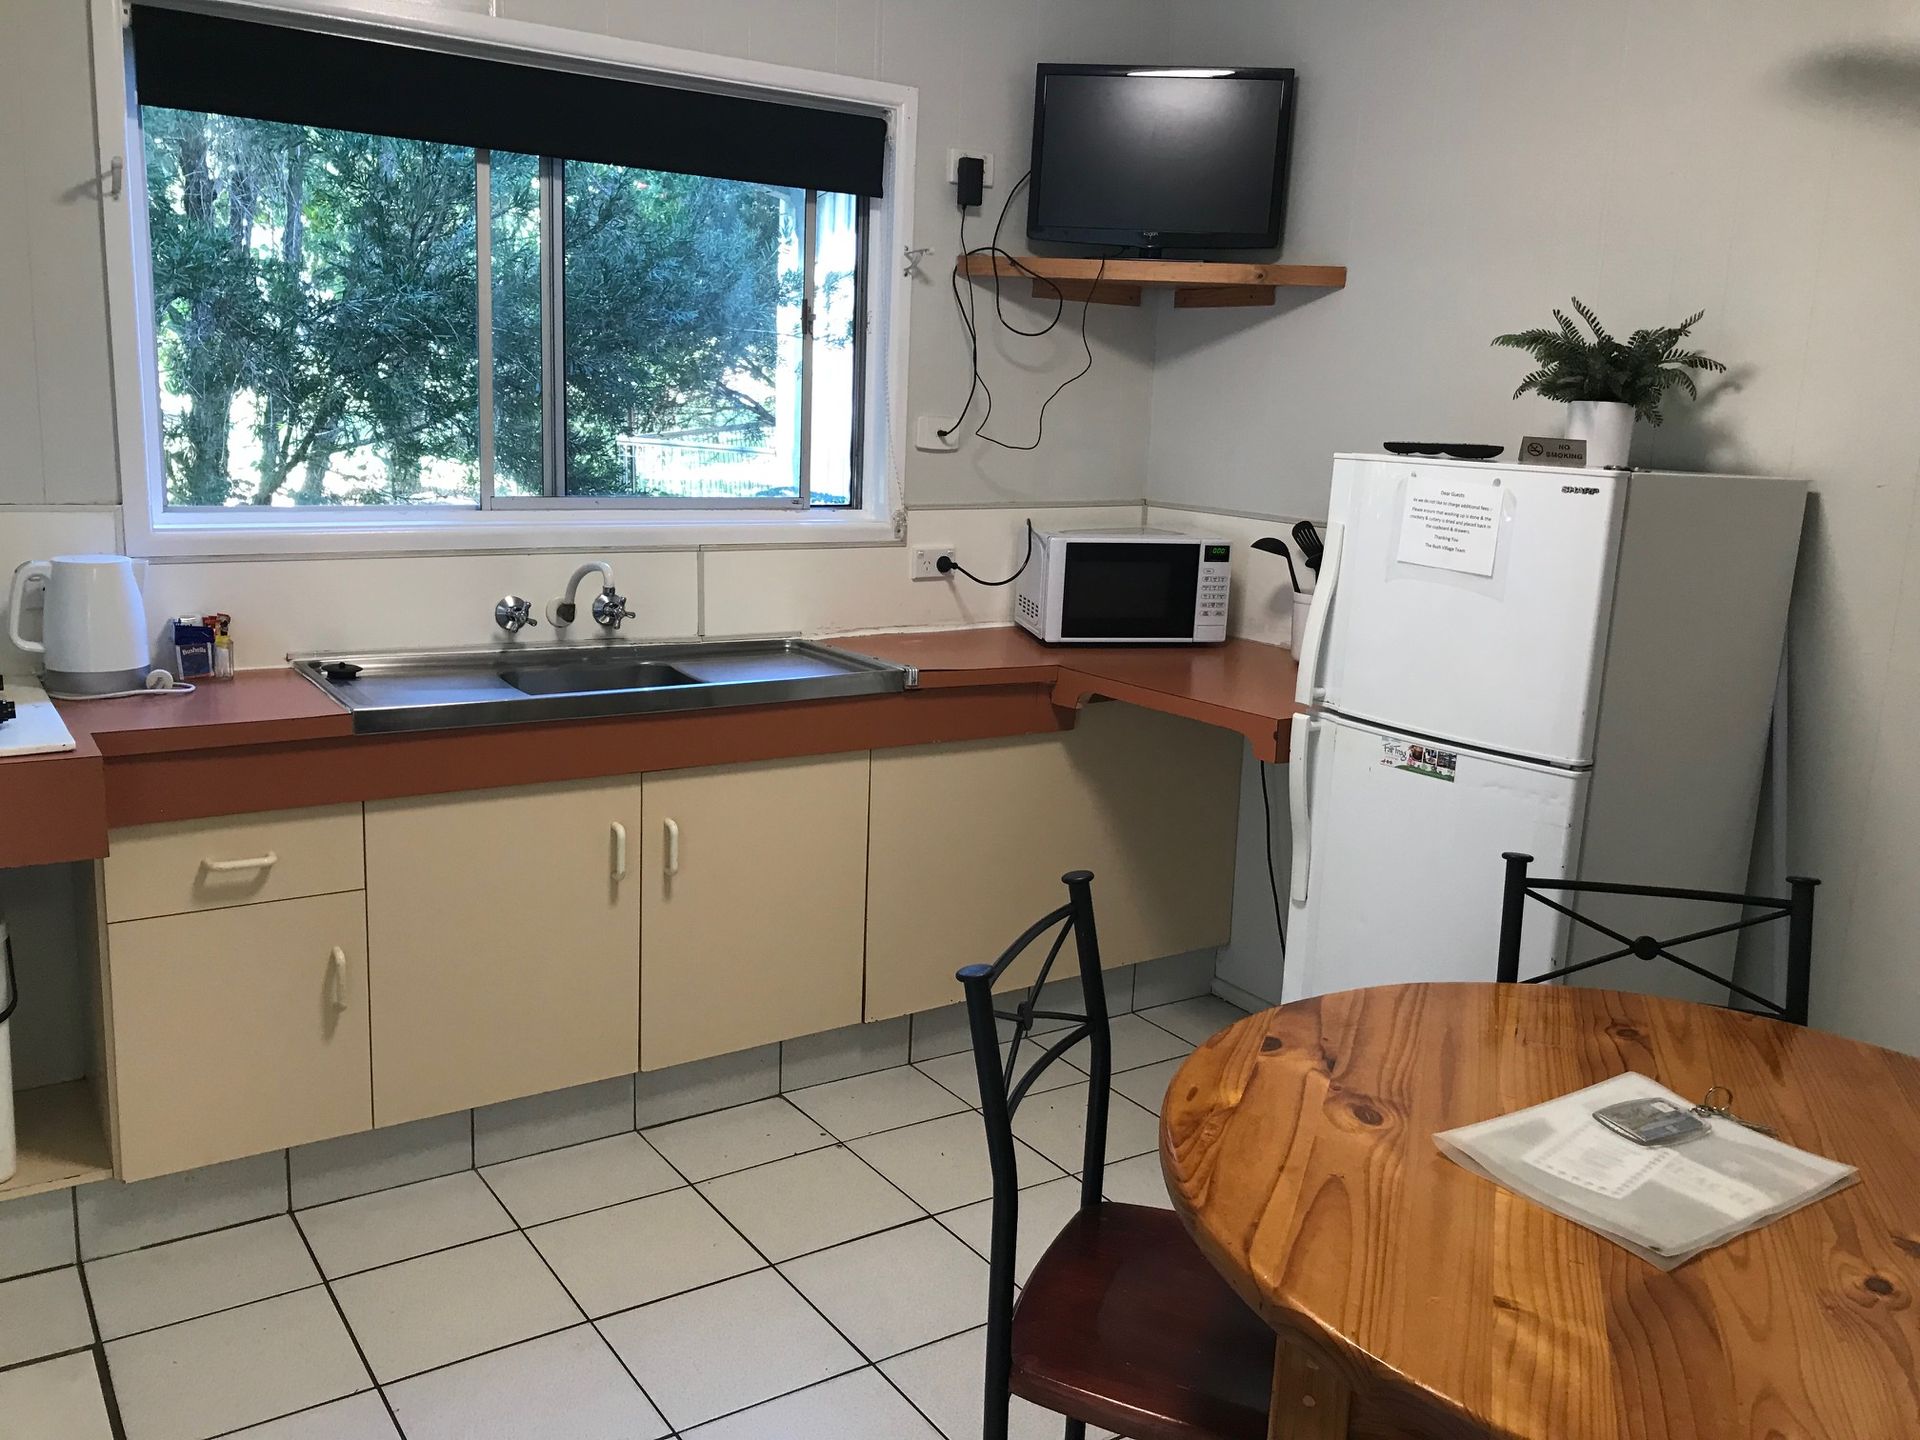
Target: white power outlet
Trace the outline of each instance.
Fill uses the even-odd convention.
[[[941,431],[951,429],[956,423],[952,418],[922,415],[916,418],[914,437],[915,448],[923,451],[938,452],[949,452],[958,450],[961,436],[957,433],[942,436]]]
[[[981,159],[983,163],[983,188],[991,188],[994,184],[994,157],[989,153],[974,149],[956,147],[948,149],[946,165],[946,179],[949,184],[957,183],[957,167],[961,158],[971,156]]]
[[[947,579],[938,568],[938,562],[942,557],[952,559],[954,552],[951,547],[915,547],[911,553],[911,576],[914,581]]]

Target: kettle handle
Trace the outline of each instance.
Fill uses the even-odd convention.
[[[45,650],[44,642],[27,640],[21,633],[20,621],[26,582],[36,574],[49,579],[51,575],[50,562],[43,560],[26,561],[17,567],[13,575],[10,593],[8,623],[8,635],[13,645],[24,653],[43,654]]]

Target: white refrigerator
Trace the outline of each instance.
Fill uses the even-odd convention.
[[[1411,980],[1489,980],[1494,978],[1505,850],[1532,854],[1534,874],[1744,892],[1768,728],[1805,502],[1804,481],[1742,476],[1580,470],[1346,454],[1336,458],[1324,562],[1299,650],[1301,714],[1293,719],[1288,779],[1293,842],[1283,999]],[[1607,987],[1725,1000],[1676,967],[1626,958],[1581,977]],[[1529,902],[1521,974],[1534,975],[1599,948],[1569,944],[1569,921]],[[1662,905],[1605,898],[1582,909],[1630,935],[1687,923]],[[1726,972],[1731,942],[1695,957]]]

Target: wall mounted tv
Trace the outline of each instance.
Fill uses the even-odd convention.
[[[1271,249],[1278,246],[1283,232],[1296,85],[1292,69],[1042,64],[1037,69],[1028,232],[1031,239],[1135,248],[1151,255],[1165,248]]]

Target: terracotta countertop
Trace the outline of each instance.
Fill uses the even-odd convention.
[[[75,752],[0,760],[0,868],[103,857],[110,827],[133,824],[733,762],[1065,730],[1090,696],[1126,701],[1242,732],[1263,760],[1283,759],[1296,669],[1286,649],[1244,640],[1197,648],[1048,648],[1014,627],[833,637],[836,647],[918,667],[921,685],[909,693],[771,706],[383,735],[355,735],[349,713],[290,670],[251,671],[185,695],[153,695],[59,706],[77,744]]]
[[[1119,699],[1244,733],[1262,760],[1284,760],[1288,722],[1299,707],[1294,700],[1297,666],[1286,648],[1237,638],[1218,645],[1182,647],[1055,647],[1042,644],[1020,628],[1010,626],[962,630],[882,633],[832,638],[825,643],[919,668],[921,689],[1000,683],[1043,683],[1053,685],[1055,704],[1076,709],[1091,695]]]

